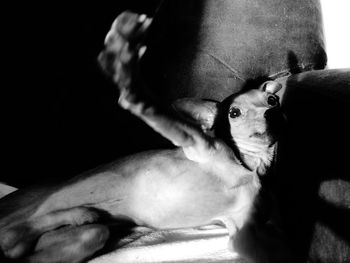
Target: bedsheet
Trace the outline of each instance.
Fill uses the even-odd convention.
[[[110,252],[97,257],[89,261],[89,263],[132,263],[149,263],[192,262],[219,262],[244,263],[245,261],[239,257],[237,253],[229,251],[227,247],[229,237],[226,228],[212,225],[202,228],[181,229],[156,231],[142,227],[136,227],[131,234],[118,241],[120,247]]]

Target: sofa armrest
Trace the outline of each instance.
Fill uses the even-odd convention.
[[[349,172],[350,126],[350,68],[340,70],[326,70],[312,71],[294,75],[286,79],[282,105],[288,121],[288,129],[279,146],[276,183],[279,202],[285,224],[295,251],[302,262],[306,262],[308,257],[310,261],[325,262],[347,262],[350,258],[350,233],[347,228],[350,220],[350,176]]]

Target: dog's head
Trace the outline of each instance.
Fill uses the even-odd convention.
[[[279,97],[275,94],[283,87],[280,83],[273,81],[266,81],[257,89],[252,89],[232,95],[221,102],[205,101],[197,99],[181,99],[175,103],[175,109],[196,122],[201,124],[204,131],[209,132],[214,132],[215,136],[220,138],[230,145],[234,145],[241,151],[256,153],[274,145],[282,131],[285,123],[285,120],[280,109]]]
[[[219,136],[229,140],[231,139],[237,144],[245,144],[251,147],[269,146],[275,143],[279,136],[284,123],[284,118],[280,108],[279,98],[275,93],[281,89],[281,84],[274,81],[267,81],[260,86],[259,89],[252,89],[247,91],[232,95],[227,98],[217,106],[218,110],[216,114],[215,121],[213,126]]]

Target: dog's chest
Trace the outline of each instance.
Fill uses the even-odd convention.
[[[237,169],[236,164],[230,166],[226,163],[212,163],[200,164],[190,161],[185,157],[180,159],[177,152],[177,158],[173,159],[167,164],[158,159],[159,163],[158,166],[147,167],[134,181],[131,204],[133,211],[130,211],[135,218],[139,218],[144,224],[159,228],[189,227],[208,224],[215,218],[232,214],[244,207],[251,204],[260,186],[256,181],[254,174],[246,170],[244,174],[241,169]]]

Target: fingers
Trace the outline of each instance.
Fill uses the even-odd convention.
[[[74,208],[63,210],[53,212],[43,216],[22,222],[18,224],[13,224],[8,227],[1,230],[1,235],[0,246],[5,255],[10,258],[18,258],[22,256],[32,249],[37,239],[41,234],[65,225],[82,225],[82,224],[95,222],[98,218],[97,212],[84,207],[77,207]]]
[[[27,262],[32,263],[57,263],[55,262],[65,263],[80,262],[90,257],[104,246],[109,237],[109,231],[106,226],[95,224],[84,225],[75,227],[69,226],[61,228],[60,229],[48,232],[41,236],[34,250],[34,252],[31,256],[27,258]]]

